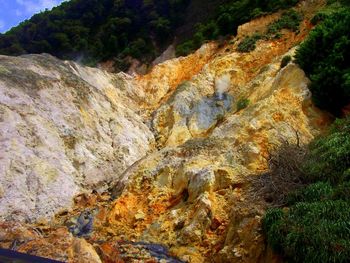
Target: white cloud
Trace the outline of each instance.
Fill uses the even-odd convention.
[[[50,9],[55,6],[59,4],[59,1],[57,0],[36,0],[32,1],[28,0],[16,0],[17,3],[23,7],[25,7],[24,8],[23,12],[32,14],[37,13],[46,9]]]

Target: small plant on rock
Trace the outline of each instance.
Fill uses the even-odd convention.
[[[282,58],[282,59],[280,67],[283,68],[292,61],[292,57],[289,55],[285,56]]]
[[[242,98],[238,100],[237,103],[237,111],[239,111],[246,108],[250,103],[249,99],[245,98]]]

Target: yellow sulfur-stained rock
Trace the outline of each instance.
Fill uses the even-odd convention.
[[[256,50],[250,53],[224,52],[215,54],[199,73],[178,87],[164,104],[155,111],[152,123],[158,145],[165,148],[141,161],[129,172],[125,173],[125,188],[112,206],[107,227],[123,238],[166,244],[177,257],[188,262],[267,262],[277,260],[265,250],[264,239],[261,233],[261,222],[266,206],[265,202],[249,194],[249,182],[248,177],[266,170],[269,151],[277,146],[283,141],[306,144],[328,124],[328,116],[317,109],[312,104],[308,88],[309,82],[304,73],[298,66],[292,63],[281,69],[280,62],[283,56],[295,54],[293,46],[301,41],[305,35],[289,33],[287,40],[264,40],[258,42]],[[129,220],[131,214],[136,214],[140,209],[145,216],[143,221]],[[250,100],[246,108],[237,110],[237,101],[244,98]],[[218,80],[229,74],[224,89]],[[248,31],[252,25],[246,25],[244,30]]]
[[[91,244],[89,244],[86,240],[82,239],[74,239],[72,246],[73,248],[74,258],[71,262],[78,263],[102,263],[101,259],[100,258]]]

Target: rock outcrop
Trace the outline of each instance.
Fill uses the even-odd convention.
[[[48,55],[32,55],[21,57],[0,57],[0,180],[0,216],[18,220],[31,220],[43,217],[51,217],[61,209],[71,206],[73,197],[86,189],[102,190],[108,188],[108,183],[118,179],[124,170],[152,150],[154,146],[154,136],[137,113],[138,107],[123,90],[125,82],[122,75],[114,76],[96,69],[82,67],[72,62],[62,62]]]
[[[298,33],[286,31],[281,39],[259,40],[256,49],[249,53],[236,52],[238,42],[247,34],[265,30],[267,24],[277,18],[279,14],[260,18],[239,28],[238,36],[220,47],[213,43],[208,43],[195,53],[185,58],[178,58],[156,65],[148,75],[132,77],[125,74],[112,75],[96,69],[82,67],[72,62],[61,62],[47,55],[12,58],[0,56],[0,129],[1,133],[0,178],[0,193],[1,215],[7,221],[0,224],[0,246],[70,262],[279,262],[278,258],[266,249],[261,229],[261,221],[267,206],[266,201],[252,192],[249,178],[267,170],[269,152],[285,141],[307,144],[328,124],[328,116],[313,106],[308,88],[309,81],[302,70],[294,63],[280,68],[282,56],[295,54],[295,46],[305,38],[312,26],[306,19]],[[22,221],[26,218],[36,220],[31,225]],[[58,247],[51,248],[54,241]]]
[[[209,259],[214,262],[259,262],[264,256],[265,251],[260,226],[260,222],[265,210],[264,202],[249,195],[247,178],[267,169],[267,160],[270,150],[283,141],[308,143],[327,122],[326,117],[312,106],[307,86],[309,82],[304,73],[293,63],[280,70],[281,57],[277,57],[254,77],[243,86],[242,91],[250,103],[247,108],[237,111],[231,100],[219,100],[214,93],[213,85],[201,85],[199,80],[207,80],[208,73],[205,69],[191,81],[180,88],[169,101],[158,110],[155,116],[158,131],[164,132],[165,136],[169,134],[166,141],[159,137],[160,143],[167,146],[162,150],[149,156],[140,162],[131,170],[125,173],[122,181],[126,186],[112,205],[110,213],[105,220],[112,235],[119,238],[166,244],[175,255],[185,262],[205,262]],[[243,96],[233,84],[226,97]],[[214,113],[222,108],[219,119]],[[225,102],[232,106],[224,110]],[[170,115],[158,117],[165,112]]]

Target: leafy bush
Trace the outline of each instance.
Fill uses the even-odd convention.
[[[284,56],[282,59],[280,67],[283,68],[288,64],[291,62],[292,58],[290,55],[286,55],[288,56]]]
[[[303,168],[309,182],[322,181],[334,184],[344,183],[342,182],[350,181],[350,118],[349,119],[335,121],[328,135],[317,139],[310,145],[310,152],[306,158]]]
[[[253,34],[255,35],[245,37],[238,45],[238,46],[237,50],[240,52],[250,52],[254,50],[255,50],[256,46],[256,42],[260,39],[262,38],[260,34]]]
[[[274,22],[268,26],[268,34],[274,34],[278,33],[281,29],[288,29],[293,31],[297,31],[299,28],[300,23],[302,19],[302,17],[299,13],[292,9],[288,11],[287,11],[282,14],[281,18]]]
[[[314,25],[318,24],[318,23],[323,21],[328,17],[333,14],[333,13],[338,12],[345,7],[346,9],[346,6],[350,6],[350,2],[347,0],[340,1],[338,0],[328,0],[327,3],[327,5],[317,12],[315,16],[311,19],[311,23]]]
[[[330,112],[338,116],[342,114],[342,108],[350,103],[350,13],[350,9],[342,9],[330,15],[311,32],[307,40],[299,46],[296,56],[296,61],[306,73],[311,80],[311,84],[310,89],[313,95],[313,100],[317,106]]]
[[[246,106],[247,108],[250,102],[249,99],[245,98],[241,98],[243,99],[239,99],[237,102],[237,111],[239,111],[246,108]]]
[[[339,199],[347,201],[345,200],[350,200],[350,182],[346,182],[346,183],[341,184],[336,187],[333,192],[333,199]]]
[[[288,208],[276,208],[268,210],[263,221],[263,228],[270,246],[277,252],[281,253],[288,262],[329,263],[348,262],[350,256],[350,153],[350,118],[338,120],[333,124],[328,134],[315,140],[310,146],[310,150],[302,165],[307,181],[313,183],[288,195]]]
[[[334,189],[333,188],[329,183],[319,182],[318,183],[312,184],[304,188],[291,193],[288,197],[288,203],[290,204],[294,204],[298,202],[314,202],[327,200],[331,199],[334,193]]]
[[[272,209],[266,215],[264,221],[264,228],[267,233],[267,238],[269,243],[275,251],[283,252],[287,262],[303,263],[301,262],[316,263],[347,262],[350,257],[350,205],[349,201],[335,200],[337,201],[303,202],[297,203],[287,211],[280,209]]]
[[[339,4],[343,6],[350,6],[350,2],[347,0],[327,0],[326,3],[327,1],[327,5]]]
[[[255,18],[263,16],[268,14],[268,13],[261,10],[261,8],[256,8],[251,12],[250,16],[253,18]]]

